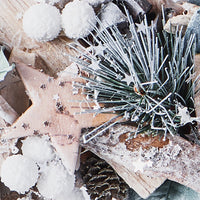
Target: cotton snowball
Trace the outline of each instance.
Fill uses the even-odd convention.
[[[45,4],[36,4],[38,5],[34,5],[28,9],[25,13],[23,17],[23,28],[25,33],[31,38],[36,40],[40,42],[44,42],[52,40],[57,37],[61,29],[61,16],[59,10],[55,7],[51,5]]]
[[[42,196],[43,195],[46,199],[47,198],[57,199],[57,196],[61,195],[64,192],[67,197],[72,191],[74,187],[75,178],[74,174],[73,176],[68,174],[67,170],[61,165],[58,164],[54,162],[53,162],[49,164],[51,165],[45,167],[45,169],[41,169],[43,172],[39,178],[37,185],[38,190]]]
[[[66,5],[62,12],[62,26],[67,37],[72,38],[79,38],[88,36],[93,29],[93,27],[96,23],[96,18],[95,13],[92,7],[87,3],[89,2],[76,0],[67,4]]]
[[[5,185],[11,189],[9,190],[14,190],[18,192],[23,194],[27,191],[33,186],[34,186],[37,181],[38,177],[38,168],[35,162],[28,158],[24,156],[20,155],[15,155],[8,157],[3,163],[1,169],[1,181],[4,182]]]
[[[50,160],[53,159],[53,155],[54,156],[52,148],[49,141],[44,137],[40,137],[34,136],[36,137],[29,137],[22,141],[23,145],[22,146],[22,153],[27,157],[28,157],[38,163],[42,163]]]

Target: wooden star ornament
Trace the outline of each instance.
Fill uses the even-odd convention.
[[[47,134],[50,136],[52,143],[59,154],[67,170],[72,174],[75,170],[78,153],[79,141],[81,129],[85,127],[95,127],[105,122],[113,116],[109,114],[99,114],[94,117],[93,113],[79,114],[74,113],[81,113],[81,109],[88,109],[89,107],[87,102],[83,102],[85,96],[79,93],[75,95],[73,93],[73,81],[81,80],[80,78],[71,76],[70,74],[63,77],[59,77],[55,79],[29,66],[19,62],[16,67],[26,88],[28,94],[32,102],[32,104],[16,121],[12,126],[5,130],[5,132],[1,137],[5,139],[20,138],[22,137],[40,134]]]

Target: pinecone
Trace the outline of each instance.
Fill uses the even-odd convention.
[[[91,200],[111,200],[113,197],[118,200],[124,200],[128,197],[128,193],[129,187],[124,181],[121,177],[119,177],[112,167],[105,161],[96,156],[96,155],[92,154],[91,158],[90,156],[86,161],[81,161],[80,169],[80,173],[82,177],[83,181],[86,186],[88,193],[90,196]]]

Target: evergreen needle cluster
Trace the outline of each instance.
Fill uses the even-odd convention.
[[[127,14],[129,25],[129,33],[125,35],[121,34],[117,27],[113,26],[108,29],[100,30],[95,26],[95,34],[91,33],[95,41],[95,45],[85,41],[91,46],[88,48],[84,48],[80,45],[78,46],[70,45],[74,48],[81,54],[81,58],[74,59],[79,64],[87,76],[82,76],[86,83],[74,83],[74,87],[81,88],[83,92],[87,97],[88,103],[93,102],[96,106],[84,112],[105,113],[115,113],[116,117],[90,132],[84,135],[84,141],[87,142],[116,123],[123,121],[128,121],[137,125],[137,130],[131,134],[134,136],[140,133],[154,134],[152,135],[162,134],[166,137],[166,133],[176,134],[179,127],[191,122],[195,119],[190,116],[194,111],[194,103],[193,99],[197,80],[193,80],[195,41],[193,34],[187,42],[179,30],[175,35],[164,32],[157,34],[153,25],[148,26],[146,18],[143,21],[143,29],[139,31],[129,14]]]

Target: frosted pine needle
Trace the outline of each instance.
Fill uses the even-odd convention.
[[[73,87],[80,88],[87,97],[88,103],[93,102],[96,106],[92,109],[84,111],[87,112],[93,112],[94,114],[105,113],[115,113],[116,117],[83,136],[84,142],[87,142],[118,122],[127,121],[137,124],[137,131],[132,133],[132,137],[140,133],[154,134],[152,135],[163,134],[165,138],[167,133],[176,134],[179,127],[196,120],[189,115],[194,112],[194,107],[193,98],[195,93],[194,89],[197,79],[193,81],[191,77],[194,69],[194,54],[195,46],[194,35],[191,35],[190,39],[186,42],[180,31],[174,35],[164,32],[160,35],[155,32],[153,25],[148,27],[146,17],[144,21],[143,31],[138,31],[131,17],[128,14],[129,28],[130,33],[123,36],[115,25],[101,32],[95,27],[96,34],[92,34],[95,41],[95,45],[91,44],[86,40],[90,47],[86,49],[80,45],[78,47],[74,45],[69,45],[76,49],[82,56],[82,58],[76,58],[75,62],[82,66],[81,70],[86,72],[87,76],[80,76],[87,81],[85,84],[76,82]],[[179,111],[184,108],[186,108],[189,121],[184,121]]]

